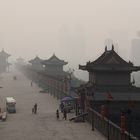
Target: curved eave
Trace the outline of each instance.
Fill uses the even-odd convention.
[[[105,72],[103,71],[110,72],[127,72],[131,73],[132,72],[137,71],[139,70],[131,69],[123,69],[119,68],[121,69],[108,68],[105,69],[104,67],[104,69],[100,68],[94,68],[92,69],[87,69],[87,71],[96,71]]]
[[[87,70],[87,69],[85,65],[79,65],[79,69],[83,70]]]
[[[28,61],[28,62],[32,64],[34,62],[32,60]]]
[[[2,51],[1,50],[0,55],[7,57],[7,58],[11,56],[11,55],[5,52],[6,51]]]
[[[123,72],[128,72],[139,71],[140,69],[140,67],[120,67],[122,66],[118,67],[110,67],[112,66],[108,67],[103,67],[105,66],[101,67],[102,66],[95,67],[91,66],[93,67],[89,66],[83,66],[79,65],[79,69],[89,71],[102,71],[100,72],[107,71],[105,72],[110,71]]]
[[[69,63],[67,62],[52,62],[44,61],[40,63],[42,63],[42,64],[47,66],[48,65],[61,65],[59,66],[67,65]]]
[[[41,61],[31,60],[27,62],[30,62],[28,63],[35,64],[42,64],[42,61],[40,60]]]
[[[134,67],[133,67],[132,71],[140,71],[140,66],[136,66]]]

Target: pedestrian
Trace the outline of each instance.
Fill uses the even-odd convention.
[[[63,110],[63,119],[65,119],[66,121],[67,117],[67,111],[65,107]]]
[[[64,103],[62,101],[60,105],[61,112],[63,112],[64,108]]]
[[[37,114],[37,103],[35,103],[34,108],[34,114]]]
[[[58,120],[59,118],[59,110],[57,108],[56,112],[56,116]]]

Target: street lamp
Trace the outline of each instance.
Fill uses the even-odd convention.
[[[110,126],[109,128],[110,122],[110,103],[113,99],[113,98],[109,91],[107,93],[107,111],[108,117],[107,115],[108,119],[108,131],[107,129],[108,140],[110,140]]]
[[[92,86],[92,90],[91,95],[93,97],[92,104],[92,110],[93,108],[92,113],[92,131],[94,131],[94,102],[95,100],[94,95],[94,91]]]
[[[120,130],[121,136],[121,140],[123,140],[125,129],[125,125],[126,119],[125,121],[126,116],[125,118],[125,112],[123,108],[121,111],[120,124]]]
[[[131,140],[131,120],[132,122],[131,117],[132,111],[129,107],[126,111],[126,114],[128,114],[128,130],[129,136],[129,140]]]

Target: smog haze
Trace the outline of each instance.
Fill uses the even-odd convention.
[[[131,60],[131,40],[136,37],[136,33],[140,28],[140,0],[73,0],[10,0],[0,1],[0,49],[4,48],[7,52],[11,54],[11,61],[19,57],[23,57],[27,61],[33,58],[37,55],[43,59],[47,59],[54,53],[61,59],[63,59],[69,63],[68,66],[77,69],[79,64],[85,64],[88,60],[92,61],[102,54],[106,45],[105,40],[112,39],[118,54],[127,60]]]

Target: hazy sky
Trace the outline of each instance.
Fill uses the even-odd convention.
[[[26,60],[33,58],[37,55],[44,59],[48,58],[54,53],[59,57],[69,62],[69,67],[73,67],[78,69],[78,64],[85,64],[88,60],[93,60],[101,54],[104,50],[105,39],[111,38],[115,43],[117,47],[117,52],[126,59],[130,59],[130,52],[131,40],[136,37],[136,33],[140,28],[140,0],[0,0],[0,48],[4,48],[6,51],[12,55],[11,58],[16,58],[20,56],[26,58]]]

